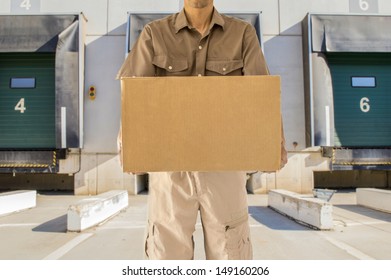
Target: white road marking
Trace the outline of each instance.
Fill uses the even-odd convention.
[[[250,228],[265,228],[266,226],[262,224],[250,224],[250,226],[249,224]]]
[[[145,229],[146,227],[146,225],[127,226],[126,225],[120,226],[122,225],[112,225],[108,226],[102,227],[98,230],[111,230],[128,229]]]
[[[377,225],[384,224],[388,224],[391,222],[380,221],[376,221],[378,222],[358,222],[346,223],[346,226],[354,226],[371,225]]]
[[[110,230],[127,229],[144,229],[148,226],[146,225],[118,225],[114,224],[112,225],[108,225],[100,228],[99,230]],[[264,228],[265,226],[261,224],[250,224],[250,228]],[[200,229],[202,228],[202,224],[198,223],[195,226],[196,229]]]
[[[42,259],[45,260],[56,260],[60,258],[70,251],[85,240],[92,236],[94,234],[90,233],[84,233],[86,234],[81,234],[76,237],[50,254],[44,258]]]
[[[24,227],[37,226],[40,224],[36,223],[27,223],[23,224],[0,224],[0,228],[5,227],[3,228],[8,227]]]
[[[331,243],[337,247],[345,251],[349,254],[355,257],[360,260],[375,260],[374,258],[368,255],[349,245],[341,241],[335,240],[337,239],[332,238],[321,232],[318,233],[318,234]]]

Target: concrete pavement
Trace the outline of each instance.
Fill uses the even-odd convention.
[[[68,206],[85,197],[61,193],[40,193],[37,197],[37,206],[31,209],[6,215],[0,216],[0,260],[29,260],[52,259],[87,260],[103,260],[107,259],[120,260],[143,260],[143,242],[146,222],[147,208],[147,194],[135,196],[129,196],[129,204],[128,208],[104,223],[79,233],[67,232],[67,212]],[[352,190],[339,191],[332,197],[334,229],[330,231],[319,231],[311,229],[297,223],[267,207],[268,195],[248,195],[251,231],[254,251],[254,259],[277,260],[322,260],[391,259],[391,214],[370,209],[356,205],[356,192]],[[195,259],[204,259],[201,222],[197,222],[195,237]]]

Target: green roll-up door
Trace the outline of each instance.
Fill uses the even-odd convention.
[[[391,146],[391,58],[391,54],[387,53],[335,53],[333,54],[328,54],[328,61],[331,71],[334,99],[334,107],[335,135],[334,142],[335,146],[350,147],[372,147]]]
[[[55,53],[0,53],[0,149],[55,148]]]

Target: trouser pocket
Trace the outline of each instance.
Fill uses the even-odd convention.
[[[159,223],[148,221],[148,232],[145,241],[145,255],[147,259],[156,260],[171,260],[178,259],[185,260],[193,258],[193,249],[194,245],[191,238],[188,240],[181,237],[175,229],[176,229],[175,225],[163,225]]]
[[[247,260],[252,259],[252,246],[250,238],[250,233],[248,221],[248,213],[240,218],[232,221],[226,224],[225,227],[226,250],[228,257],[228,259],[233,260]]]

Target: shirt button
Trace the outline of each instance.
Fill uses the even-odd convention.
[[[202,48],[201,44],[198,48],[201,50]]]
[[[168,69],[171,70],[174,68],[172,66],[168,66]]]
[[[225,72],[226,70],[226,68],[221,69]]]

